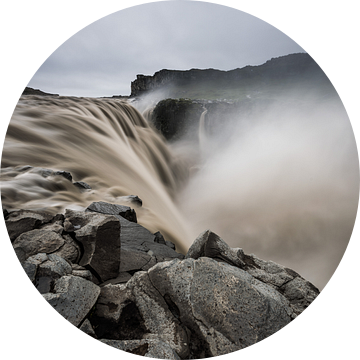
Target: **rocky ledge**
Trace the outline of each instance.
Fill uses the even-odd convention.
[[[25,210],[4,210],[5,221],[15,251],[27,275],[44,298],[66,319],[85,333],[111,346],[134,354],[163,359],[196,359],[221,355],[244,348],[260,341],[284,327],[309,306],[319,293],[318,289],[294,271],[273,262],[262,260],[251,254],[245,254],[241,248],[231,248],[217,235],[209,230],[200,234],[185,256],[176,252],[174,244],[166,241],[159,232],[153,234],[137,223],[135,211],[130,207],[102,202],[91,203],[84,211],[65,210],[65,214],[53,215],[45,211]]]

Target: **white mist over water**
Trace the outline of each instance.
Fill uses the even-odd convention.
[[[293,269],[321,288],[327,283],[341,259],[350,238],[355,219],[358,201],[359,180],[358,159],[355,141],[349,120],[339,100],[307,101],[305,106],[292,106],[294,98],[289,96],[278,101],[256,118],[244,118],[240,113],[237,119],[227,119],[229,130],[208,137],[207,142],[203,141],[202,163],[179,198],[180,206],[191,224],[194,235],[207,228],[217,233],[233,247],[242,247],[246,253],[253,253],[262,258],[275,261]]]
[[[143,208],[136,208],[139,223],[153,232],[160,230],[167,239],[176,243],[178,250],[185,252],[199,233],[209,228],[234,247],[242,247],[246,253],[253,253],[262,258],[278,262],[295,270],[321,288],[327,283],[340,261],[350,237],[355,218],[358,199],[358,160],[356,146],[349,120],[339,100],[305,101],[302,106],[297,95],[288,95],[255,116],[239,114],[237,118],[226,119],[224,130],[210,135],[206,109],[199,120],[199,143],[186,139],[170,145],[145,120],[150,117],[151,105],[144,100],[137,104],[142,111],[148,109],[145,118],[131,105],[117,99],[103,99],[25,96],[21,98],[9,125],[2,156],[2,203],[5,208],[48,208],[60,212],[69,207],[84,208],[94,201],[122,203],[121,197],[125,195],[138,195],[143,201]],[[81,193],[62,177],[43,178],[38,169],[24,170],[24,165],[72,172],[74,181],[86,181],[94,190]]]

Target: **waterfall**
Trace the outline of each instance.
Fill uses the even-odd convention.
[[[84,208],[94,201],[106,201],[114,203],[123,203],[122,196],[129,195],[138,195],[143,201],[143,207],[136,210],[138,215],[139,223],[154,232],[159,231],[169,240],[177,244],[178,249],[184,252],[190,241],[187,228],[174,202],[174,197],[186,179],[187,169],[180,158],[175,156],[159,134],[152,129],[144,118],[134,107],[120,100],[64,97],[41,97],[28,95],[21,98],[17,105],[9,125],[3,149],[2,160],[1,184],[2,202],[4,208],[47,209],[54,212],[60,212],[67,208]],[[93,190],[80,193],[69,181],[58,176],[43,178],[41,168],[71,172],[74,181],[83,181],[91,186]]]

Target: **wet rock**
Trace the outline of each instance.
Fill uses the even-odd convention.
[[[89,186],[86,182],[80,181],[76,181],[78,182],[74,182],[73,185],[78,188],[80,192],[84,192],[85,191],[90,190],[92,189],[90,185]]]
[[[54,293],[47,293],[42,295],[54,308],[57,311],[65,318],[74,325],[77,326],[81,323],[94,305],[100,293],[100,288],[95,284],[80,277],[70,275],[66,275],[55,281]]]
[[[166,242],[162,234],[158,231],[159,232],[154,233],[155,238],[154,239],[155,242],[161,244],[165,245],[166,243]]]
[[[143,203],[141,199],[136,195],[130,195],[126,196],[122,196],[117,199],[128,202],[137,206],[141,207]]]

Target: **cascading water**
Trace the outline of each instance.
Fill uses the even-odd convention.
[[[223,113],[214,132],[214,112],[204,109],[198,122],[198,137],[183,138],[174,143],[168,143],[150,126],[151,110],[143,101],[144,116],[130,104],[116,99],[23,96],[16,107],[7,132],[2,157],[1,188],[3,208],[45,209],[60,213],[66,208],[84,208],[94,201],[124,204],[124,195],[138,195],[143,201],[143,206],[136,208],[138,222],[153,232],[160,231],[166,239],[176,243],[178,251],[185,252],[200,232],[209,229],[219,234],[230,246],[243,248],[245,252],[280,263],[295,270],[321,288],[335,271],[350,237],[356,214],[358,195],[358,157],[352,130],[344,109],[338,99],[310,101],[296,94],[285,99],[278,99],[276,104],[262,112],[247,113],[224,119]],[[46,169],[71,172],[74,181],[83,181],[91,186],[93,190],[81,192],[62,176],[45,176]]]
[[[174,204],[173,198],[186,179],[187,170],[180,158],[176,158],[161,137],[148,124],[141,114],[132,106],[119,100],[58,97],[23,96],[16,107],[7,132],[2,157],[2,204],[4,208],[46,209],[60,212],[67,208],[82,208],[87,206],[93,201],[106,201],[114,203],[123,203],[122,195],[138,195],[143,201],[143,207],[136,209],[138,215],[139,223],[154,232],[159,230],[167,239],[176,243],[179,251],[186,251],[187,244],[191,241],[181,215]],[[61,176],[43,177],[42,168],[71,172],[75,181],[84,181],[92,187],[91,191],[81,192]],[[30,168],[25,165],[39,168]]]

